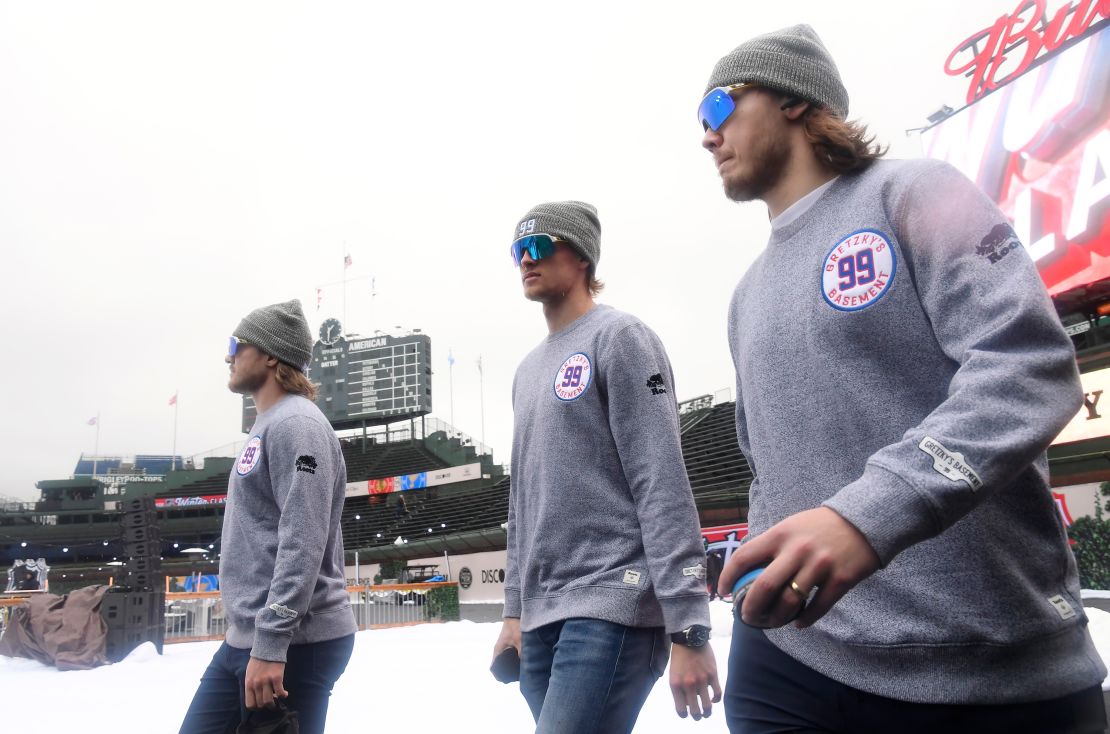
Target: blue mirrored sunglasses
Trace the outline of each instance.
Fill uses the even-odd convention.
[[[547,234],[536,234],[520,238],[512,243],[510,251],[515,265],[519,268],[524,252],[528,253],[532,260],[537,261],[549,256],[555,251],[555,246],[559,239]]]
[[[229,337],[228,357],[235,357],[241,346],[248,345],[250,343],[235,336]]]
[[[742,83],[712,89],[703,99],[698,108],[698,116],[704,130],[711,129],[716,132],[736,108],[736,103],[731,94],[737,91],[758,86],[751,83]]]

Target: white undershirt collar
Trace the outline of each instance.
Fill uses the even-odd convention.
[[[819,186],[795,202],[778,216],[771,220],[771,229],[778,229],[795,221],[809,210],[829,187],[837,180],[839,176]]]

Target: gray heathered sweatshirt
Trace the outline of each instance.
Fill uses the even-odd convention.
[[[337,438],[321,411],[306,398],[289,394],[256,419],[246,446],[230,475],[228,497],[223,521],[220,572],[221,595],[228,623],[226,642],[234,648],[250,648],[253,658],[285,662],[288,645],[331,640],[357,632],[346,588],[342,538],[339,525],[344,499],[346,468]]]
[[[1032,261],[995,205],[955,169],[935,161],[883,161],[857,176],[841,176],[801,218],[774,231],[766,248],[743,278],[730,305],[729,334],[737,375],[737,434],[756,477],[751,489],[750,527],[753,537],[791,514],[823,505],[836,511],[864,533],[885,567],[852,590],[813,628],[802,630],[789,626],[768,633],[774,644],[815,670],[858,689],[901,700],[936,703],[1001,703],[1055,698],[1099,683],[1106,674],[1087,630],[1074,559],[1048,484],[1046,447],[1082,404],[1075,356]]]
[[[709,625],[703,549],[697,514],[682,457],[672,372],[659,338],[635,317],[600,304],[565,328],[549,336],[523,360],[513,384],[514,431],[504,616],[520,618],[523,631],[572,617],[596,618],[635,627],[663,626],[671,633],[695,624]]]

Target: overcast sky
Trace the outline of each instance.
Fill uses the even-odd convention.
[[[100,454],[170,453],[175,414],[167,400],[179,391],[178,454],[193,455],[240,440],[240,399],[226,391],[225,340],[242,316],[255,306],[301,298],[314,332],[323,318],[343,315],[342,287],[328,286],[316,310],[315,287],[342,279],[344,254],[351,254],[345,327],[363,334],[419,327],[433,339],[434,415],[450,421],[447,355],[454,353],[454,411],[457,427],[482,439],[478,357],[484,361],[485,440],[507,461],[511,442],[510,386],[515,367],[547,331],[538,305],[525,301],[507,253],[517,219],[537,202],[577,197],[598,206],[603,230],[599,276],[608,284],[601,301],[634,313],[659,333],[671,356],[680,400],[730,387],[733,377],[726,337],[726,307],[734,284],[764,244],[769,229],[764,205],[728,203],[702,139],[695,111],[715,60],[750,36],[803,21],[813,25],[835,57],[851,98],[851,116],[866,120],[895,157],[919,157],[920,143],[906,133],[944,102],[959,108],[967,83],[944,74],[944,61],[956,43],[1014,8],[1014,0],[974,2],[636,2],[170,3],[0,2],[0,245],[3,249],[0,346],[8,386],[0,392],[0,495],[31,499],[35,480],[69,477],[81,452],[92,453],[97,433],[87,420],[100,412]],[[783,302],[782,319],[796,318]]]

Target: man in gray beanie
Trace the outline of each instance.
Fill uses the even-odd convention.
[[[221,539],[220,589],[228,626],[225,640],[206,670],[180,730],[184,734],[218,734],[235,730],[251,709],[272,708],[279,697],[299,716],[301,732],[323,733],[330,693],[351,656],[356,628],[346,588],[340,517],[345,497],[346,467],[336,435],[314,401],[316,389],[303,372],[311,357],[313,343],[299,300],[258,308],[245,317],[233,333],[225,361],[230,365],[230,391],[253,396],[258,415],[248,440],[231,473]]]
[[[731,731],[758,734],[774,731],[929,732],[1101,732],[1106,722],[1100,686],[1106,672],[1087,630],[1075,565],[1048,486],[1046,447],[1083,404],[1074,352],[1026,249],[994,247],[1017,239],[998,207],[961,174],[941,161],[885,161],[861,124],[846,121],[849,99],[831,56],[812,29],[803,24],[750,39],[717,62],[699,111],[704,148],[711,153],[729,199],[763,201],[770,217],[770,241],[735,289],[729,312],[729,336],[736,375],[737,439],[755,474],[750,492],[749,539],[730,559],[719,578],[722,594],[750,573],[762,570],[736,609],[725,706]],[[804,420],[790,406],[807,406]]]
[[[521,363],[514,378],[513,480],[509,511],[504,625],[494,649],[495,671],[518,655],[520,688],[543,734],[621,733],[631,731],[645,699],[670,659],[672,692],[679,716],[708,717],[721,692],[711,648],[704,554],[697,513],[682,457],[673,375],[660,339],[638,319],[592,300],[599,287],[594,274],[600,254],[600,225],[596,208],[580,201],[539,204],[519,220],[510,249],[528,299],[542,304],[549,334]]]

